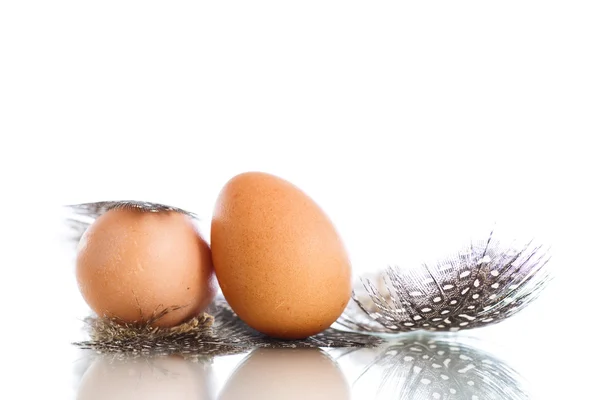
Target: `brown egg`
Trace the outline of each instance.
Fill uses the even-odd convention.
[[[287,339],[305,338],[325,330],[341,315],[349,300],[351,293],[351,268],[348,256],[340,237],[330,220],[317,204],[297,187],[282,179],[265,173],[249,172],[234,177],[223,188],[216,203],[211,228],[211,245],[216,275],[225,298],[240,318],[253,328],[272,337]]]
[[[167,314],[151,325],[162,327],[175,326],[201,313],[213,298],[216,292],[210,251],[209,247],[199,234],[190,217],[179,212],[149,212],[131,208],[112,209],[100,216],[87,230],[80,240],[77,257],[76,275],[79,288],[86,302],[100,316],[116,317],[126,322],[146,321],[167,307],[182,307]]]

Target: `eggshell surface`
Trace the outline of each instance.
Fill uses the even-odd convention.
[[[351,266],[346,250],[339,235],[331,221],[319,206],[301,190],[287,181],[272,175],[260,172],[248,172],[232,178],[224,187],[220,193],[215,206],[211,227],[211,246],[216,275],[225,298],[239,317],[251,327],[269,336],[285,339],[296,339],[305,338],[325,330],[340,316],[349,301],[351,293]]]
[[[100,316],[114,317],[126,322],[138,322],[147,321],[167,307],[182,307],[168,313],[151,324],[158,327],[169,327],[177,325],[199,314],[212,300],[216,291],[209,247],[199,234],[190,217],[178,212],[150,212],[127,208],[111,210],[98,217],[81,238],[76,261],[76,276],[79,288],[86,302]]]

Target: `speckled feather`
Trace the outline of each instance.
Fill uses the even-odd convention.
[[[162,204],[143,201],[127,200],[122,200],[118,201],[106,201],[68,205],[66,207],[76,214],[85,216],[87,217],[96,218],[108,211],[117,208],[136,208],[148,212],[154,212],[173,211],[196,217],[194,213],[172,206]]]
[[[198,219],[197,215],[191,212],[175,207],[162,204],[142,201],[128,200],[120,201],[106,201],[76,204],[64,206],[68,213],[65,219],[65,227],[69,230],[68,239],[75,244],[78,242],[86,230],[95,219],[109,210],[119,208],[135,208],[143,211],[150,212],[173,211],[185,214],[196,220]]]
[[[302,340],[284,340],[274,339],[256,331],[241,321],[229,306],[223,297],[217,297],[217,298],[208,312],[214,315],[215,321],[213,329],[215,335],[230,344],[237,343],[254,347],[279,348],[331,348],[362,347],[371,347],[380,344],[382,340],[378,337],[348,332],[344,332],[330,328],[320,333]]]
[[[376,279],[361,279],[365,291],[354,290],[352,302],[336,323],[352,331],[394,333],[418,330],[439,331],[455,331],[497,323],[515,314],[533,301],[550,281],[551,275],[545,267],[550,258],[548,250],[541,246],[534,246],[531,242],[517,248],[514,244],[506,245],[494,239],[493,231],[487,239],[473,243],[456,254],[433,265],[425,264],[418,268],[403,270],[396,267],[389,267]]]
[[[109,353],[144,356],[177,354],[188,357],[211,356],[240,353],[256,347],[273,348],[357,347],[372,347],[382,342],[379,338],[362,334],[342,332],[332,329],[327,330],[304,340],[285,341],[270,338],[248,327],[231,309],[223,297],[218,296],[208,310],[206,314],[174,328],[151,328],[151,322],[169,311],[164,310],[151,320],[141,324],[126,324],[106,318],[88,317],[86,321],[91,340],[73,343],[81,348],[94,350],[99,353]]]

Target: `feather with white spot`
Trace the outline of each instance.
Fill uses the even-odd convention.
[[[436,331],[454,331],[480,327],[500,322],[520,311],[537,297],[552,278],[547,266],[550,256],[548,248],[530,242],[518,247],[514,244],[507,245],[495,239],[492,231],[487,239],[472,243],[451,256],[432,265],[424,264],[420,267],[407,270],[396,267],[389,267],[377,277],[360,279],[363,287],[355,289],[351,303],[337,322],[342,328],[362,332],[395,333],[419,330]]]

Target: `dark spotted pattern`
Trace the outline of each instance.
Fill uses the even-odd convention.
[[[497,323],[515,314],[537,297],[550,280],[551,276],[545,267],[550,258],[547,250],[541,246],[534,246],[531,242],[519,247],[504,244],[494,239],[492,232],[488,238],[465,247],[456,254],[433,265],[423,265],[419,268],[404,270],[390,266],[379,279],[363,279],[364,294],[360,295],[357,289],[352,296],[354,300],[337,322],[344,327],[353,331],[394,333],[418,330],[439,331],[455,331]]]
[[[279,340],[268,337],[254,330],[241,321],[231,309],[223,297],[217,297],[207,312],[215,318],[212,326],[200,326],[196,329],[176,329],[173,333],[148,330],[145,326],[122,328],[111,327],[112,322],[92,317],[87,320],[91,340],[75,343],[80,348],[94,350],[99,353],[116,354],[131,356],[143,356],[176,354],[188,357],[213,356],[245,352],[253,348],[298,348],[373,347],[383,342],[379,337],[328,329],[323,332],[303,340]],[[116,333],[108,335],[105,333],[108,329]]]

